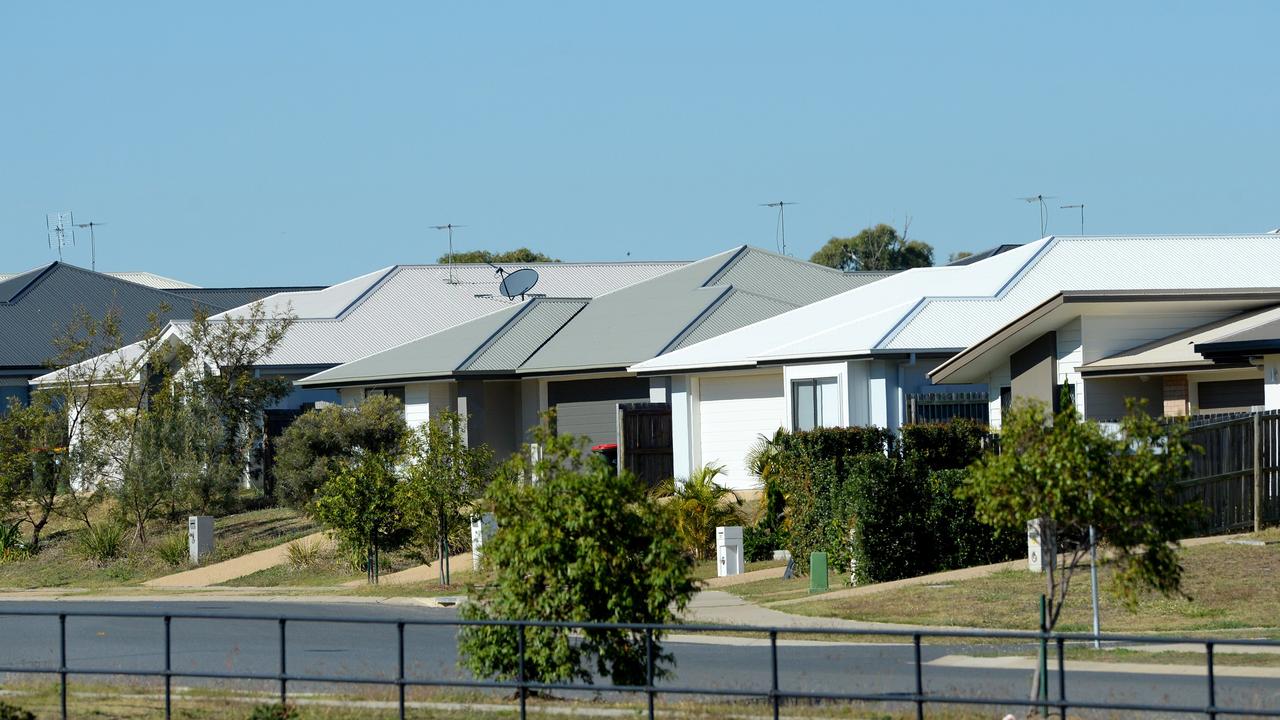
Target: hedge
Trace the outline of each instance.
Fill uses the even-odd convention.
[[[830,428],[786,434],[779,439],[779,482],[786,494],[787,546],[800,570],[807,573],[810,552],[827,551],[832,568],[854,567],[857,582],[880,582],[1016,557],[1020,549],[1020,538],[996,537],[992,529],[976,522],[972,505],[957,498],[954,491],[964,481],[964,468],[981,456],[990,434],[986,427],[963,419],[948,423],[904,426],[900,437],[876,427]]]

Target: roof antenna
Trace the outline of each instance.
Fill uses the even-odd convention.
[[[105,223],[99,223],[92,220],[87,223],[81,224],[73,224],[77,228],[86,228],[90,229],[91,237],[91,269],[96,271],[96,238],[94,230],[97,226],[105,225]]]
[[[459,225],[451,224],[437,225],[431,226],[432,229],[441,230],[446,230],[448,233],[448,248],[447,263],[449,266],[449,277],[447,282],[450,284],[456,284],[453,268],[453,248],[452,235],[454,229],[466,227],[465,225]]]
[[[46,222],[48,242],[49,247],[56,247],[59,261],[63,260],[62,248],[66,245],[75,245],[73,212],[69,211],[62,212],[50,213],[46,215]]]
[[[1040,214],[1040,238],[1046,238],[1048,217],[1047,206],[1044,200],[1055,199],[1057,196],[1045,196],[1041,194],[1033,196],[1018,198],[1028,203],[1038,203]]]
[[[775,240],[775,246],[782,255],[786,256],[785,217],[785,206],[794,205],[799,203],[787,201],[776,201],[778,202],[763,203],[759,206],[778,208],[778,217]]]
[[[1081,203],[1079,204],[1069,204],[1060,206],[1060,209],[1074,209],[1078,208],[1080,212],[1080,225],[1081,229],[1080,232],[1081,236],[1085,236],[1084,225],[1084,212],[1085,204]]]

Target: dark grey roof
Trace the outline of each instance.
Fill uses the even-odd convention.
[[[886,277],[886,273],[847,273],[744,246],[687,265],[592,299],[537,298],[524,304],[521,311],[496,319],[497,313],[318,374],[300,382],[309,386],[360,384],[376,380],[457,376],[469,374],[531,375],[584,371],[618,370],[669,351]],[[489,330],[470,354],[460,357],[456,346]]]
[[[1196,343],[1193,349],[1200,354],[1217,362],[1229,362],[1243,360],[1253,356],[1280,353],[1280,320],[1270,320],[1243,330],[1216,338],[1212,342]],[[1264,313],[1268,318],[1271,314]]]
[[[246,293],[231,289],[223,290],[222,301],[216,301],[217,291],[207,297],[154,288],[60,262],[55,262],[0,282],[0,368],[40,371],[58,354],[53,341],[66,334],[67,326],[84,312],[99,320],[111,309],[117,313],[124,342],[134,342],[150,328],[149,314],[155,313],[159,322],[190,319],[197,308],[211,314],[225,311],[240,304],[239,299],[250,297],[255,300],[272,293],[274,289],[251,290]]]

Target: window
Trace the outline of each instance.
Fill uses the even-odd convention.
[[[405,388],[402,386],[395,386],[391,387],[369,388],[365,389],[365,398],[385,395],[397,398],[403,407],[405,400]]]
[[[792,413],[794,430],[811,430],[818,427],[832,427],[840,425],[840,406],[837,390],[838,386],[836,378],[816,378],[792,381]]]

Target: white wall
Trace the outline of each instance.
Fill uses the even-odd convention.
[[[1011,372],[1007,360],[1002,367],[998,368],[987,377],[987,392],[989,408],[988,424],[994,430],[999,431],[1002,419],[1001,388],[1011,386]]]
[[[1058,384],[1071,383],[1074,389],[1074,401],[1077,408],[1084,408],[1085,400],[1084,384],[1078,369],[1082,363],[1083,351],[1082,319],[1078,317],[1056,330],[1056,364]]]
[[[693,414],[695,404],[692,389],[697,379],[688,375],[677,375],[671,377],[671,387],[670,400],[672,408],[673,473],[677,478],[688,477],[696,465],[694,457],[694,448],[696,441],[693,432],[695,426]]]
[[[431,408],[428,385],[424,383],[412,383],[405,386],[404,420],[411,430],[427,423],[431,416]]]

